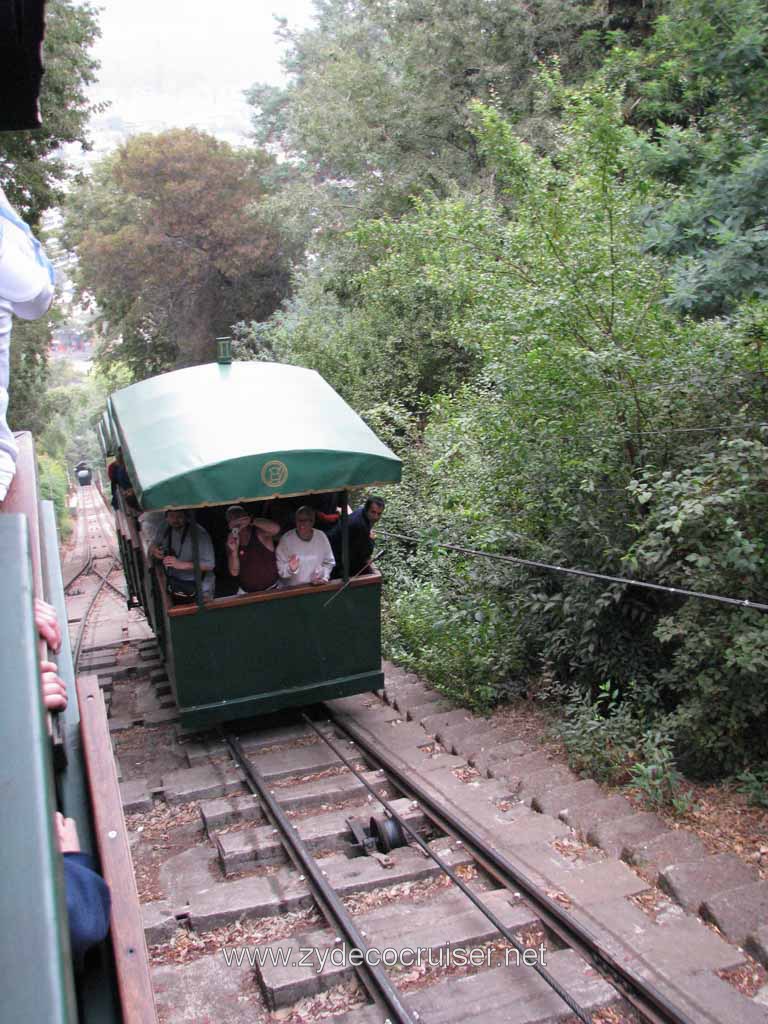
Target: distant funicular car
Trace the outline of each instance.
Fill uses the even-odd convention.
[[[130,593],[143,606],[161,646],[183,726],[195,729],[221,722],[377,689],[383,685],[380,654],[381,575],[376,571],[350,578],[346,514],[348,489],[397,483],[401,475],[401,462],[317,372],[280,363],[222,362],[182,369],[140,382],[111,395],[99,434],[105,453],[121,450],[133,490],[120,495],[117,516],[121,551]],[[203,599],[197,533],[192,529],[197,597],[192,604],[175,606],[169,597],[161,565],[148,552],[163,512],[173,509],[187,510],[192,525],[202,523],[215,538],[227,506],[286,499],[293,507],[330,493],[340,494],[342,545],[341,577],[325,584]]]

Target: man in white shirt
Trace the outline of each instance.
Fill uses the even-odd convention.
[[[335,561],[329,540],[323,532],[314,529],[315,511],[308,506],[302,506],[297,510],[295,518],[296,528],[286,533],[281,539],[276,550],[277,565],[281,588],[308,585],[319,585],[328,582]]]

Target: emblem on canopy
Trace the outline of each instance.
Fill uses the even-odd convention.
[[[271,460],[264,464],[261,473],[261,478],[266,485],[271,488],[277,488],[282,486],[286,481],[288,477],[288,470],[285,464],[279,460]]]

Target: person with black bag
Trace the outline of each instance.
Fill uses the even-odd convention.
[[[192,530],[196,530],[202,582],[202,596],[205,601],[213,598],[215,581],[214,573],[215,557],[212,541],[206,530],[198,524],[191,524],[187,511],[176,509],[165,512],[166,521],[159,530],[150,549],[152,556],[162,562],[166,576],[168,593],[175,604],[193,603],[197,598],[194,565],[194,551]]]

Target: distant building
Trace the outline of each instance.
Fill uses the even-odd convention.
[[[72,353],[90,353],[91,349],[90,331],[61,326],[57,326],[51,333],[51,353],[60,355]]]

